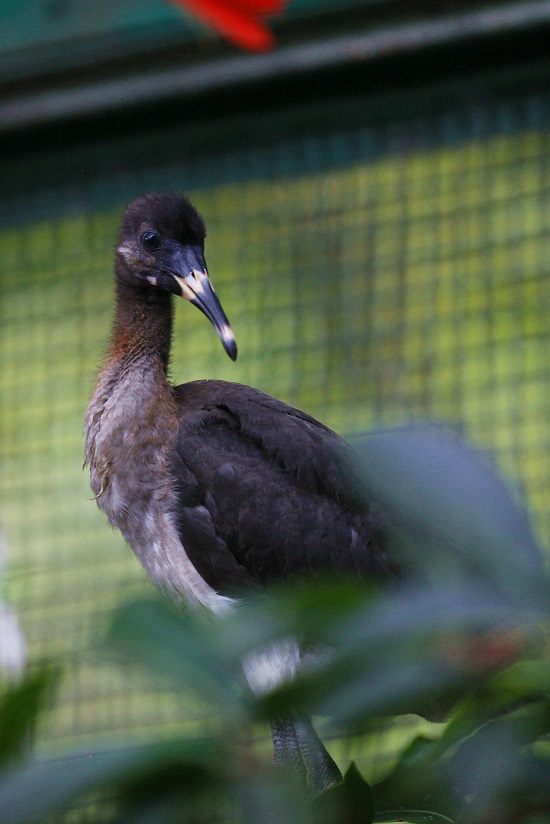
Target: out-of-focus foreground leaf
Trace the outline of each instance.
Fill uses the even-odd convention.
[[[315,643],[315,631],[324,652],[323,668],[310,667],[294,681],[262,699],[266,716],[282,711],[289,701],[299,711],[331,716],[339,726],[353,730],[357,724],[375,716],[415,712],[431,717],[439,717],[464,692],[486,677],[484,662],[469,656],[469,643],[475,650],[478,637],[502,638],[513,628],[522,627],[521,642],[524,653],[538,640],[539,625],[547,616],[540,604],[532,607],[507,602],[501,595],[479,581],[466,579],[442,584],[416,583],[369,597],[348,616],[333,623],[322,607],[309,613],[306,639],[309,644]],[[305,629],[291,619],[292,600],[286,599],[281,609],[287,611],[287,626],[290,633]],[[258,605],[257,621],[265,620]]]
[[[191,689],[204,703],[209,723],[214,712],[219,720],[216,735],[136,747],[97,748],[67,758],[12,761],[0,779],[1,824],[37,823],[92,794],[111,794],[116,802],[111,824],[169,824],[226,820],[240,824],[318,824],[391,820],[391,816],[424,824],[459,820],[474,824],[530,824],[537,810],[550,808],[550,697],[550,663],[544,646],[550,613],[550,586],[523,510],[486,462],[436,432],[385,432],[357,448],[371,493],[390,518],[390,539],[402,552],[403,567],[413,573],[400,582],[369,584],[332,578],[292,582],[242,604],[224,617],[193,616],[158,597],[140,600],[120,608],[114,616],[105,641],[111,654],[124,655],[181,692],[182,701]],[[278,715],[326,715],[332,732],[345,739],[376,728],[379,718],[412,712],[441,719],[451,710],[449,722],[430,736],[417,737],[378,783],[369,785],[353,767],[344,781],[308,805],[305,793],[286,772],[273,770],[268,749],[250,743],[254,725]],[[306,665],[296,679],[262,696],[251,695],[242,678],[241,661],[275,646],[297,641],[306,652]],[[39,684],[13,700],[35,717],[42,689]],[[5,757],[20,756],[25,735],[13,720],[12,743],[6,743]]]
[[[233,648],[222,645],[220,637],[220,623],[214,621],[211,616],[193,616],[184,606],[179,610],[167,600],[156,597],[126,604],[117,610],[106,635],[106,646],[124,658],[136,661],[155,675],[165,679],[174,687],[191,689],[199,695],[202,702],[223,711],[224,717],[233,722],[242,716],[242,693],[237,689],[240,675],[240,661]]]
[[[62,758],[37,758],[4,772],[0,780],[0,806],[3,824],[26,824],[26,822],[46,820],[48,815],[59,814],[77,800],[97,791],[107,793],[116,789],[119,797],[133,798],[142,805],[154,794],[171,787],[180,797],[180,808],[185,811],[185,802],[195,801],[206,788],[214,791],[227,780],[229,768],[226,752],[220,742],[213,740],[181,740],[131,747],[94,748],[80,753],[67,754]]]
[[[43,668],[25,676],[20,683],[7,686],[5,690],[0,696],[0,766],[7,764],[17,758],[22,758],[30,746],[33,734],[39,717],[48,703],[57,680],[57,672],[52,668]]]
[[[375,814],[375,804],[372,791],[368,784],[357,769],[356,765],[352,762],[345,774],[342,783],[332,787],[313,800],[312,806],[315,813],[317,824],[371,824]]]
[[[486,458],[470,449],[460,440],[434,427],[411,427],[403,429],[388,430],[362,437],[356,444],[362,481],[371,496],[389,516],[395,549],[399,548],[405,563],[424,573],[447,578],[453,574],[475,573],[505,586],[511,592],[530,586],[532,600],[539,596],[540,576],[543,571],[542,555],[533,537],[526,512]]]

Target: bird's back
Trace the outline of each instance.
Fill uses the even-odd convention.
[[[354,479],[351,449],[334,432],[307,415],[250,387],[219,381],[196,381],[175,388],[179,411],[179,429],[172,456],[172,471],[176,484],[178,529],[187,554],[203,578],[218,591],[229,593],[300,573],[349,572],[357,576],[393,575],[382,549],[376,523]]]

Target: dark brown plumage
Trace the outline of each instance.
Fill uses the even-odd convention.
[[[392,576],[391,568],[377,541],[375,523],[353,480],[352,454],[345,442],[315,419],[250,387],[219,381],[198,381],[172,388],[167,379],[172,323],[172,294],[181,295],[199,307],[213,323],[229,356],[237,357],[233,333],[209,281],[204,260],[205,225],[189,202],[179,195],[151,194],[132,203],[124,216],[116,251],[116,310],[112,340],[86,415],[86,458],[97,503],[126,538],[155,582],[187,602],[221,612],[239,595],[297,573],[314,575],[321,571],[350,571],[359,576]],[[272,655],[270,665],[244,666],[252,687],[261,690],[294,673],[300,653],[293,645]],[[298,722],[289,733],[287,722],[273,728],[277,760],[293,761],[300,736],[317,745],[309,722]],[[339,774],[330,768],[331,761],[318,741],[324,784]]]

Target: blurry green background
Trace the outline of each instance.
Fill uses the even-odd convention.
[[[41,133],[9,134],[0,171],[4,185],[0,203],[1,318],[0,329],[1,434],[0,521],[8,570],[9,596],[23,623],[31,662],[56,656],[66,665],[65,676],[54,710],[41,731],[40,745],[57,748],[98,735],[167,733],[200,717],[200,706],[184,703],[132,670],[98,660],[93,648],[109,610],[130,594],[150,586],[133,555],[95,507],[83,467],[82,419],[111,322],[113,245],[120,217],[131,197],[158,188],[187,192],[204,216],[208,230],[206,257],[211,277],[234,328],[239,347],[238,362],[230,363],[206,319],[184,301],[178,302],[172,369],[175,382],[210,377],[248,383],[303,409],[345,435],[410,420],[441,420],[464,432],[474,444],[493,451],[503,472],[525,494],[539,536],[547,546],[550,536],[550,103],[548,62],[532,64],[522,51],[513,70],[484,64],[441,80],[423,64],[413,86],[379,89],[380,69],[362,65],[344,73],[309,77],[301,98],[292,79],[262,92],[273,100],[247,107],[247,89],[222,111],[217,97],[193,119],[194,100],[176,100],[170,110],[137,112],[134,119],[111,128],[105,121],[71,122]],[[449,52],[429,57],[435,67],[450,59]]]

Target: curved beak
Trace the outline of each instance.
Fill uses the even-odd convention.
[[[182,246],[178,251],[177,264],[170,272],[178,287],[181,296],[199,308],[213,324],[225,350],[231,359],[235,362],[237,355],[237,347],[235,337],[224,311],[209,279],[203,252],[201,246]]]

